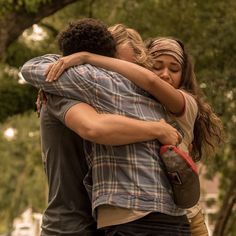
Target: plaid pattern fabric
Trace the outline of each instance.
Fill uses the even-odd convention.
[[[186,212],[174,205],[171,187],[164,172],[163,167],[158,155],[159,149],[159,143],[155,141],[118,146],[109,146],[94,144],[92,146],[92,151],[93,155],[88,155],[88,162],[91,168],[92,178],[91,188],[92,190],[92,203],[93,209],[100,205],[105,204],[148,211],[156,211],[172,215],[182,215]],[[59,80],[51,83],[46,82],[44,75],[49,63],[53,62],[60,56],[56,55],[46,55],[31,60],[23,65],[21,72],[26,81],[38,88],[50,93],[82,101],[91,105],[100,113],[114,113],[144,120],[158,120],[165,117],[165,113],[161,105],[154,100],[145,92],[119,74],[89,65],[88,64],[74,67],[69,69],[61,76]]]

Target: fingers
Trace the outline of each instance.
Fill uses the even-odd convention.
[[[59,62],[61,63],[57,65],[58,70],[57,71],[53,79],[53,80],[57,80],[60,76],[65,70],[65,68],[66,70],[65,65],[63,61],[61,62]]]
[[[169,144],[176,146],[178,146],[182,141],[182,137],[180,133],[176,130],[174,130],[173,129],[172,134],[173,135],[169,136]]]
[[[53,63],[51,63],[48,67],[44,75],[47,77],[47,76],[51,69],[53,65]]]
[[[176,130],[177,134],[177,142],[175,146],[177,146],[182,142],[183,136],[177,131]]]
[[[58,61],[54,63],[48,68],[47,72],[46,81],[51,82],[58,79],[61,74],[62,74],[65,69],[64,65],[64,61],[59,59]]]
[[[54,63],[49,72],[47,76],[46,81],[51,82],[53,81],[57,73],[60,68],[60,65],[61,63],[59,59],[58,61]]]

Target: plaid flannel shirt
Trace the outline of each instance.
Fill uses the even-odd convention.
[[[92,157],[88,155],[88,161],[92,175],[92,204],[93,210],[100,205],[106,204],[139,210],[160,212],[171,215],[182,215],[186,212],[174,205],[171,187],[168,181],[158,154],[159,150],[159,145],[158,141],[148,141],[150,142],[136,143],[128,145],[114,146],[110,146],[95,144],[92,145]],[[127,116],[143,120],[158,120],[161,118],[166,118],[163,107],[145,92],[125,78],[117,73],[98,68],[88,64],[74,67],[67,69],[57,81],[50,83],[45,81],[45,72],[49,64],[56,61],[60,56],[51,54],[32,59],[23,65],[21,72],[26,81],[37,88],[40,88],[49,93],[75,99],[89,104],[95,108],[99,113],[113,113]]]

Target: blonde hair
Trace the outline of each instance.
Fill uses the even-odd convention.
[[[137,31],[122,24],[117,24],[108,28],[112,35],[116,43],[116,45],[127,44],[127,43],[133,48],[135,56],[135,63],[147,68],[150,69],[153,67],[153,61],[151,56],[150,56],[140,35]]]
[[[197,161],[201,159],[203,155],[207,155],[206,156],[214,154],[215,150],[223,141],[224,134],[223,130],[223,126],[221,121],[218,116],[214,113],[212,109],[208,103],[204,101],[202,92],[197,83],[196,77],[194,71],[194,66],[185,48],[183,43],[179,40],[174,39],[180,46],[183,50],[183,56],[182,75],[180,84],[180,88],[181,88],[193,95],[198,105],[198,113],[197,118],[194,125],[194,139],[192,143],[193,145],[193,149],[191,154],[194,160]],[[155,41],[159,40],[159,38],[155,38],[146,42],[146,47],[150,52],[156,44]]]

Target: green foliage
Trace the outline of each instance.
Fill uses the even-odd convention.
[[[10,45],[7,51],[6,64],[0,64],[0,92],[1,96],[0,105],[1,106],[0,113],[0,122],[4,121],[6,118],[15,114],[21,113],[30,109],[33,110],[35,109],[35,102],[37,94],[37,90],[33,87],[27,84],[19,84],[18,81],[19,77],[18,76],[19,68],[28,60],[32,58],[43,54],[50,53],[57,53],[58,51],[56,47],[55,40],[55,32],[52,33],[49,29],[44,27],[44,29],[47,35],[44,39],[43,43],[40,41],[35,41],[29,37],[30,38],[25,38],[32,33],[32,29],[27,29],[24,33],[17,41]],[[54,35],[54,37],[51,36]]]
[[[1,224],[4,223],[9,226],[14,218],[24,211],[26,207],[31,206],[38,211],[42,211],[45,206],[46,180],[43,172],[40,147],[39,143],[40,139],[39,132],[39,122],[35,113],[24,113],[26,114],[16,116],[9,119],[0,126],[0,148],[1,152],[0,165],[0,170],[1,174],[0,183],[1,188],[0,191],[0,220]],[[12,138],[7,138],[5,131],[9,128],[13,128],[15,131],[15,136]]]
[[[40,26],[43,31],[45,35],[43,39],[44,40],[33,40],[35,39],[30,37],[33,33],[33,29],[31,28],[25,31],[23,35],[15,42],[10,45],[7,50],[7,53],[5,61],[7,63],[11,66],[18,68],[23,65],[26,61],[34,57],[41,56],[39,55],[50,53],[58,53],[57,45],[55,42],[55,32],[53,32],[45,26]]]
[[[21,113],[30,109],[34,109],[34,104],[36,99],[36,95],[37,93],[36,89],[31,86],[24,84],[19,84],[16,79],[14,79],[7,74],[8,73],[3,73],[0,77],[0,85],[1,83],[0,90],[1,97],[0,102],[0,122],[4,121],[6,118],[15,114]]]
[[[195,60],[197,79],[203,90],[208,101],[223,121],[226,133],[225,144],[213,160],[206,160],[209,176],[221,172],[221,194],[219,198],[223,199],[226,191],[235,172],[236,152],[236,140],[235,136],[236,130],[236,106],[235,102],[236,92],[236,69],[235,65],[236,57],[236,46],[235,42],[236,34],[235,28],[236,16],[236,1],[232,0],[223,1],[219,0],[210,0],[206,1],[198,0],[191,1],[187,0],[178,1],[174,0],[122,0],[112,1],[96,0],[85,1],[81,0],[64,8],[51,16],[44,19],[39,24],[48,35],[42,40],[36,41],[29,37],[33,29],[28,29],[21,37],[8,48],[6,60],[7,65],[0,65],[0,92],[1,96],[0,105],[0,122],[13,114],[22,112],[34,106],[35,94],[30,86],[18,84],[16,79],[19,66],[31,57],[50,52],[57,52],[55,35],[70,22],[79,18],[90,17],[101,19],[109,26],[118,23],[123,23],[138,30],[145,39],[158,36],[170,36],[178,38],[184,41],[187,48]],[[33,151],[39,149],[38,141],[31,139],[34,144],[29,148],[23,145],[28,142],[27,135],[21,138],[21,144],[12,146],[12,142],[5,142],[0,146],[0,150],[6,146],[10,147],[8,152],[4,151],[5,155],[0,161],[5,161],[0,163],[7,170],[1,180],[6,178],[5,183],[10,182],[5,190],[0,192],[0,196],[3,201],[1,207],[6,203],[5,211],[0,210],[2,218],[10,219],[10,209],[14,208],[6,202],[11,198],[18,199],[17,196],[21,195],[21,190],[14,191],[16,178],[23,183],[29,178],[28,185],[23,187],[27,194],[23,194],[20,200],[19,208],[27,205],[29,200],[41,209],[43,203],[29,195],[30,188],[41,188],[37,178],[33,178],[33,173],[38,173],[34,176],[40,175],[42,169],[38,162],[33,172],[27,172],[23,163],[29,163],[33,156],[38,155]],[[12,10],[16,10],[23,6],[30,13],[37,12],[38,7],[42,4],[50,2],[49,0],[0,0],[0,13]],[[229,222],[227,235],[233,236],[235,229],[235,214],[233,214]],[[22,119],[37,122],[31,116],[25,115]],[[14,163],[7,162],[11,156],[20,156],[14,159]],[[20,153],[26,154],[23,158]],[[12,121],[20,117],[16,116]],[[21,175],[19,169],[23,170]],[[33,185],[33,181],[38,183]]]
[[[10,11],[17,11],[21,8],[23,7],[26,11],[26,12],[33,13],[37,12],[38,9],[40,5],[45,4],[51,2],[51,0],[1,0],[0,3],[0,13],[4,13],[3,14]]]

